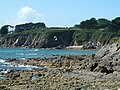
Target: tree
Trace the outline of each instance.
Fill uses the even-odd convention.
[[[46,27],[44,23],[26,23],[24,24],[16,25],[15,28],[15,32],[21,32],[27,30],[31,30],[37,28],[45,28]]]
[[[120,17],[119,17],[115,18],[115,19],[111,21],[111,23],[108,28],[109,30],[114,31],[120,31]]]
[[[95,18],[91,18],[89,21],[90,28],[92,29],[96,29],[98,24],[96,19]]]
[[[45,24],[43,23],[36,23],[34,24],[35,28],[46,28]]]
[[[16,25],[15,28],[15,32],[21,32],[26,30],[30,30],[33,26],[33,23],[26,23],[24,24]]]
[[[80,25],[77,24],[73,26],[76,28],[80,28]]]
[[[9,30],[8,32],[8,27],[13,27],[10,25],[6,25],[2,26],[2,28],[0,30],[0,34],[8,34]]]
[[[102,18],[101,18],[97,20],[99,30],[101,28],[105,28],[109,26],[111,24],[110,20]]]
[[[117,25],[120,26],[120,17],[115,18],[113,21],[112,19],[112,23]]]
[[[94,18],[89,19],[91,20],[82,21],[80,24],[80,28],[87,29],[96,29],[98,24],[96,19]]]

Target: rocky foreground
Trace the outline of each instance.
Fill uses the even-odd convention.
[[[5,80],[0,80],[0,90],[119,90],[120,86],[120,68],[119,70],[120,64],[120,59],[115,60],[109,59],[105,59],[105,60],[99,56],[101,54],[96,54],[98,55],[91,55],[87,56],[83,55],[79,56],[57,56],[53,58],[46,58],[42,59],[38,58],[35,58],[23,60],[10,59],[6,62],[19,64],[24,65],[22,64],[26,65],[41,66],[42,68],[33,69],[32,71],[25,70],[23,71],[18,71],[12,70],[6,74],[4,74]]]
[[[42,59],[38,58],[34,58],[23,60],[9,59],[5,61],[7,62],[16,64],[25,65],[31,65],[40,67],[42,68],[36,68],[32,70],[27,70],[21,71],[11,70],[4,74],[3,75],[5,79],[4,80],[0,80],[0,90],[120,90],[120,44],[118,43],[113,43],[115,44],[105,46],[101,49],[94,55],[88,55],[74,56],[68,55],[70,56],[56,56],[52,58],[46,58]]]

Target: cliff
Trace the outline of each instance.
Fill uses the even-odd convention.
[[[48,28],[34,28],[36,29],[27,30],[20,32],[14,32],[11,34],[1,35],[0,38],[0,46],[3,47],[19,47],[36,48],[55,48],[59,49],[64,48],[68,46],[80,46],[82,45],[84,49],[92,49],[101,48],[101,46],[106,45],[110,43],[111,43],[115,42],[118,38],[119,37],[119,33],[115,32],[111,32],[103,30],[93,29],[89,29],[83,30],[85,29],[66,28]]]
[[[98,57],[102,59],[107,60],[119,61],[120,59],[119,55],[120,57],[120,45],[119,41],[116,42],[112,44],[109,44],[104,46],[96,53],[96,57]]]
[[[48,31],[50,30],[44,31],[45,30],[36,32],[33,31],[29,32],[31,31],[17,33],[6,35],[0,38],[0,43],[1,47],[21,47],[36,48],[46,48],[57,47],[61,48],[67,46],[69,46],[73,40],[72,35],[73,37],[74,30],[69,30],[71,31],[65,30],[58,30]]]
[[[63,48],[67,46],[83,46],[84,49],[93,49],[100,48],[105,45],[114,43],[115,42],[119,39],[120,35],[120,17],[116,17],[115,19],[111,20],[106,19],[102,18],[97,19],[93,18],[89,19],[90,20],[81,21],[80,24],[78,24],[73,27],[47,27],[44,22],[32,23],[27,23],[14,26],[9,25],[5,25],[1,27],[0,32],[0,46],[5,47],[21,47],[40,48],[54,48],[52,47],[59,48]]]

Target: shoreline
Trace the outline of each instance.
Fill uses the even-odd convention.
[[[39,66],[43,66],[45,67],[41,69],[37,68],[32,71],[22,71],[18,72],[14,71],[15,72],[10,72],[9,74],[5,74],[5,77],[10,78],[12,78],[12,80],[0,80],[0,87],[4,85],[5,87],[11,90],[15,90],[20,89],[20,87],[24,88],[24,90],[28,90],[34,88],[38,89],[39,90],[54,89],[58,90],[60,89],[64,90],[68,89],[73,90],[79,89],[88,90],[92,90],[99,89],[103,90],[105,89],[116,90],[119,88],[120,82],[119,83],[120,74],[119,69],[114,70],[116,69],[114,68],[118,66],[113,65],[113,67],[111,70],[109,65],[109,59],[105,64],[104,60],[98,58],[93,56],[94,55],[86,55],[76,56],[74,55],[64,56],[60,55],[62,56],[58,56],[55,58],[43,58],[45,59],[38,58],[34,58],[22,60],[23,61],[17,60],[10,60],[7,62],[13,62],[18,64],[31,65]],[[105,69],[106,67],[106,71]],[[113,68],[113,72],[112,70]],[[31,81],[31,85],[30,83]]]
[[[98,50],[98,48],[84,48],[83,49],[84,45],[76,45],[78,46],[74,45],[70,46],[72,45],[64,47],[59,48],[61,47],[58,46],[49,48],[42,48],[28,47],[21,47],[23,46],[17,47],[10,46],[8,47],[0,46],[0,48],[19,48],[32,49],[45,49],[52,50],[50,49],[56,50],[60,50],[64,49],[69,50]],[[100,48],[100,47],[99,46],[99,48]]]

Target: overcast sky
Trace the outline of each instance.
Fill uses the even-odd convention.
[[[120,0],[1,0],[0,3],[0,12],[1,10],[0,17],[0,26],[2,25],[9,24],[14,25],[22,23],[31,22],[43,22],[48,26],[73,26],[76,24],[80,23],[80,21],[88,19],[92,18],[90,17],[101,18],[113,19],[116,17],[120,16]]]

